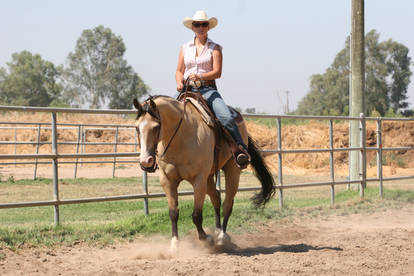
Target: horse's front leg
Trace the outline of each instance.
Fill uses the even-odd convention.
[[[177,252],[178,248],[178,220],[179,216],[178,199],[178,181],[172,181],[168,179],[165,175],[161,174],[160,176],[160,180],[168,201],[169,214],[171,222],[172,232],[172,236],[170,248],[170,252],[173,253]]]
[[[170,247],[170,252],[174,253],[177,252],[178,248],[178,225],[177,227],[179,215],[178,203],[177,206],[174,208],[169,207],[169,214],[171,222],[172,228],[172,237]]]
[[[207,190],[207,177],[200,177],[195,181],[193,182],[194,192],[194,208],[192,216],[193,222],[196,226],[199,237],[199,240],[209,242],[207,243],[211,245],[215,242],[214,241],[212,237],[206,234],[202,226],[203,220],[203,214],[202,214],[204,202]]]

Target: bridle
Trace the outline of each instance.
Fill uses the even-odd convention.
[[[151,96],[150,98],[145,101],[138,110],[138,115],[137,113],[136,121],[141,116],[147,113],[152,117],[153,117],[158,124],[157,129],[158,127],[157,142],[159,139],[161,124],[161,118],[155,104],[155,101],[154,103]],[[154,153],[150,153],[151,156],[154,160],[153,165],[150,167],[146,167],[141,164],[143,163],[140,163],[140,165],[141,169],[147,172],[155,172],[158,168],[158,166],[156,160],[157,152],[157,148],[155,145],[155,148]],[[140,148],[141,146],[140,141],[139,137],[138,138]],[[139,130],[138,132],[138,136],[139,136]]]
[[[158,134],[157,141],[161,140],[160,139],[160,131],[162,123],[160,115],[156,105],[153,100],[154,96],[150,96],[150,98],[145,101],[142,105],[142,109],[139,109],[136,120],[141,116],[146,113],[147,113],[152,117],[158,122]],[[174,132],[166,146],[163,153],[159,156],[158,154],[157,146],[154,151],[154,153],[150,155],[154,158],[154,164],[150,167],[144,167],[141,163],[140,166],[142,170],[149,172],[154,172],[159,168],[156,161],[156,157],[163,158],[167,152],[181,125],[183,121],[186,110],[186,101],[184,97],[184,104],[183,111],[177,126]]]

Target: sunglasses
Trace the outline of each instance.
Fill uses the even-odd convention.
[[[209,26],[209,22],[201,22],[203,23],[197,22],[193,22],[192,25],[193,26],[197,28],[202,27],[207,27]]]

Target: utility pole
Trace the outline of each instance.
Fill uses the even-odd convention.
[[[286,105],[282,94],[282,97],[281,95],[277,90],[276,93],[278,100],[277,105],[279,106],[279,110],[278,114],[281,115],[285,115],[289,112],[288,101],[288,99]],[[287,90],[286,92],[288,92]],[[281,93],[283,93],[282,91]]]
[[[290,112],[289,107],[289,92],[291,91],[286,91],[286,109],[285,114],[288,114]]]
[[[364,0],[352,0],[352,24],[351,47],[351,88],[352,86],[350,97],[350,117],[360,117],[360,113],[365,113],[365,94],[364,90],[365,84],[365,57],[364,53],[365,49],[364,32]],[[359,151],[351,151],[350,156],[350,180],[359,180],[360,176],[360,160]],[[350,125],[350,147],[361,147],[360,138],[359,121],[355,120],[351,120]]]

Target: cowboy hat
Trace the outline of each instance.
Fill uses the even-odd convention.
[[[195,21],[203,22],[208,21],[209,23],[209,29],[212,29],[217,26],[218,22],[217,18],[214,17],[208,18],[206,13],[202,10],[198,10],[200,11],[196,11],[192,18],[188,17],[185,17],[183,21],[184,26],[190,29],[192,29],[192,23]]]

